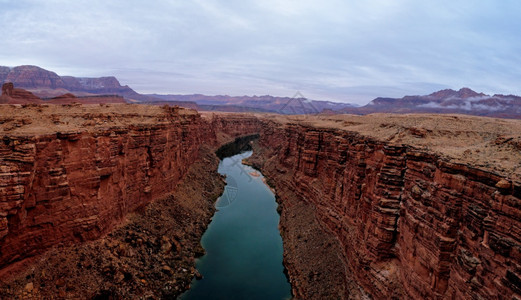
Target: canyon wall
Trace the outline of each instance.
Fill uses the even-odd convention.
[[[0,267],[40,253],[45,249],[60,244],[66,244],[95,239],[108,232],[124,218],[126,214],[144,206],[151,201],[171,193],[190,165],[197,160],[200,146],[204,145],[217,146],[219,139],[258,132],[258,119],[229,116],[224,121],[215,116],[206,121],[197,112],[175,108],[146,108],[162,111],[156,114],[130,113],[141,122],[109,126],[119,117],[106,111],[98,114],[85,112],[81,106],[67,108],[77,111],[74,117],[86,120],[84,125],[98,123],[107,125],[98,128],[80,127],[77,131],[41,130],[41,134],[19,132],[15,130],[4,136],[0,145]],[[66,120],[71,116],[51,114],[52,120]],[[27,110],[54,110],[52,107],[26,107]],[[39,119],[35,118],[25,127],[36,128]],[[129,107],[145,109],[143,107],[122,105],[115,109],[124,110]]]
[[[332,234],[340,245],[340,256],[346,269],[343,285],[345,289],[342,298],[371,296],[377,299],[447,299],[471,298],[476,299],[521,299],[521,187],[498,175],[461,164],[453,163],[437,155],[403,145],[390,145],[353,132],[291,124],[284,125],[269,121],[264,124],[259,143],[260,147],[251,162],[260,168],[276,189],[282,208],[281,225],[285,246],[285,261],[292,283],[294,295],[298,298],[318,297],[325,294],[309,294],[309,282],[315,277],[319,278],[322,273],[315,271],[302,271],[303,253],[313,251],[308,241]],[[303,203],[312,206],[314,215],[325,232],[311,237],[301,233],[294,233],[298,217],[291,212]],[[317,268],[325,256],[315,255],[309,261]],[[327,287],[323,292],[332,297],[334,287]],[[307,219],[299,223],[307,227],[313,220]],[[297,239],[295,247],[287,239]],[[360,285],[363,290],[348,287]]]
[[[296,298],[388,298],[409,299],[474,298],[478,299],[521,298],[521,186],[497,174],[453,162],[432,152],[410,146],[380,141],[355,132],[276,121],[251,115],[198,113],[194,111],[167,107],[126,105],[60,106],[54,107],[33,105],[24,107],[5,106],[1,122],[4,131],[0,146],[0,268],[37,254],[53,246],[95,239],[102,236],[124,220],[126,215],[171,192],[193,162],[197,160],[201,145],[217,146],[236,136],[260,133],[258,145],[251,160],[263,173],[276,190],[281,207],[281,233],[284,240],[285,262]]]

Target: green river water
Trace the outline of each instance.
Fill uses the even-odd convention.
[[[279,217],[277,210],[277,204],[273,193],[263,181],[263,176],[252,168],[242,164],[242,159],[253,154],[249,151],[222,160],[218,170],[220,174],[225,174],[227,183],[223,194],[216,203],[217,211],[202,238],[202,244],[206,251],[205,255],[196,261],[196,268],[203,275],[203,279],[193,281],[190,290],[181,296],[181,300],[203,299],[291,299],[291,288],[285,275],[282,262],[283,249],[281,236],[278,229]],[[254,177],[251,172],[257,173]]]

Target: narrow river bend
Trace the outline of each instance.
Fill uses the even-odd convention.
[[[248,166],[242,164],[242,159],[249,157],[253,152],[249,151],[222,159],[218,171],[226,176],[227,185],[223,194],[216,203],[217,211],[202,238],[202,244],[206,251],[205,255],[196,261],[196,267],[204,279],[193,281],[191,289],[181,296],[182,300],[202,299],[289,299],[291,295],[291,288],[285,275],[282,262],[283,252],[282,240],[278,228],[279,218],[274,194],[264,182],[263,177],[259,172]]]

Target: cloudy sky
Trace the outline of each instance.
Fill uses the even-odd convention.
[[[201,93],[208,94],[293,96],[297,90],[309,98],[364,104],[378,96],[398,96],[429,93],[444,88],[458,89],[465,86],[484,93],[521,94],[521,1],[513,0],[364,0],[211,0],[119,1],[0,0],[0,65],[13,66],[26,64],[37,65],[62,75],[91,76],[113,75],[139,92],[146,93]]]

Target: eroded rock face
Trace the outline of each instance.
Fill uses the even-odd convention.
[[[94,239],[108,232],[129,213],[145,205],[154,199],[162,197],[170,193],[191,164],[198,158],[199,149],[202,144],[217,144],[217,136],[223,132],[232,136],[258,132],[258,122],[232,118],[222,121],[215,119],[210,123],[202,119],[196,112],[175,108],[163,108],[169,111],[168,122],[154,122],[158,115],[145,115],[141,118],[151,118],[151,123],[107,127],[94,130],[83,130],[32,135],[5,135],[0,144],[0,267],[37,254],[54,245]],[[81,111],[82,107],[70,107],[70,109]],[[86,119],[92,118],[92,114],[84,113]]]
[[[407,146],[393,146],[357,134],[335,129],[321,129],[299,125],[279,126],[268,121],[261,133],[259,161],[264,161],[262,171],[275,186],[283,208],[281,222],[284,236],[284,225],[294,222],[287,219],[295,201],[301,201],[314,206],[316,217],[321,225],[338,240],[342,250],[341,256],[347,269],[347,283],[354,278],[367,293],[378,299],[401,298],[415,299],[428,298],[444,299],[479,298],[487,299],[520,297],[521,291],[521,205],[521,187],[507,178],[461,164],[452,163],[438,156]],[[295,294],[299,299],[310,296],[305,289],[308,274],[299,274],[288,267]],[[286,194],[286,189],[296,194],[296,198]],[[298,251],[293,253],[293,261],[298,261]],[[344,298],[349,298],[349,292],[345,292]]]

